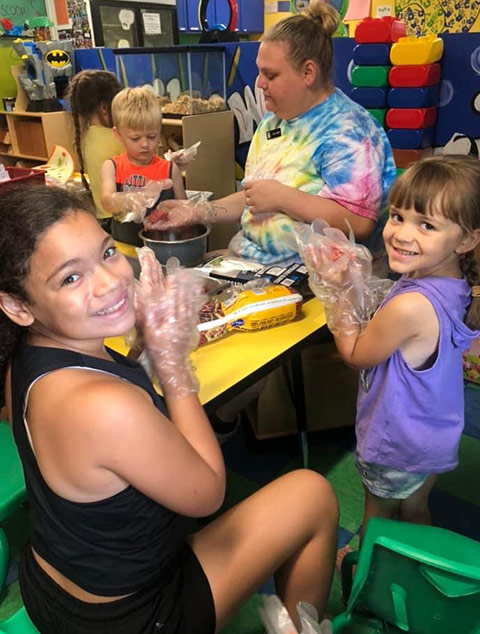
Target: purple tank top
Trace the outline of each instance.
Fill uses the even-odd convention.
[[[462,361],[462,353],[480,333],[470,329],[464,324],[463,320],[471,298],[471,289],[465,280],[442,277],[429,277],[414,279],[402,277],[393,287],[380,308],[397,295],[409,292],[419,292],[431,302],[438,318],[440,331],[437,355],[431,366],[426,369],[416,370],[405,362],[399,349],[384,362],[361,373],[357,406],[356,434],[357,438],[357,452],[362,460],[388,466],[412,473],[438,473],[452,470],[458,464],[458,446],[464,423],[464,407]]]

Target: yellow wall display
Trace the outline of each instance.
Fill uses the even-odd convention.
[[[417,35],[449,33],[480,32],[480,2],[476,0],[396,0],[396,15],[407,24],[407,33]]]

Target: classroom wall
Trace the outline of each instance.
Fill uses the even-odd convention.
[[[1,110],[3,107],[1,100],[5,97],[15,97],[17,93],[17,89],[16,84],[11,73],[11,65],[22,65],[21,61],[13,50],[11,38],[0,39],[0,108]]]

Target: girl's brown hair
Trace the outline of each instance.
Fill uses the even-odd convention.
[[[388,201],[391,206],[400,209],[414,209],[419,213],[426,215],[439,214],[457,224],[467,233],[480,230],[480,160],[472,156],[458,155],[442,155],[426,159],[411,166],[394,182],[389,194]],[[459,261],[461,270],[471,287],[478,287],[480,283],[480,273],[473,250],[461,255]],[[472,297],[472,301],[465,320],[468,326],[474,329],[480,328],[480,297]]]
[[[79,73],[72,78],[67,95],[70,102],[71,110],[74,122],[75,134],[75,147],[79,160],[82,181],[87,190],[91,190],[85,176],[85,169],[82,148],[82,136],[89,126],[91,117],[99,112],[100,107],[105,104],[108,111],[108,118],[103,122],[106,127],[112,127],[111,112],[111,103],[114,96],[122,89],[115,75],[109,71],[87,70]]]
[[[0,221],[1,225],[0,238],[0,291],[23,301],[29,301],[24,288],[24,281],[29,273],[31,259],[41,238],[49,228],[73,212],[86,212],[94,215],[94,211],[86,197],[78,197],[63,189],[41,185],[18,185],[7,188],[0,200]],[[16,347],[25,337],[27,330],[11,321],[0,309],[0,404],[4,404],[4,385],[7,366]]]
[[[311,0],[307,8],[300,13],[282,20],[273,26],[262,38],[262,42],[283,42],[288,45],[288,58],[290,62],[296,69],[300,69],[307,60],[312,60],[318,65],[322,87],[329,87],[333,84],[331,79],[333,59],[333,50],[332,37],[339,25],[340,21],[338,13],[331,5],[322,0]]]

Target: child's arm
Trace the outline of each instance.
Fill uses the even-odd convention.
[[[186,199],[186,195],[183,183],[183,178],[181,174],[180,170],[174,162],[172,168],[172,176],[174,196],[175,199]]]
[[[418,367],[428,359],[435,351],[438,340],[439,332],[438,320],[432,305],[421,293],[410,292],[396,296],[391,300],[376,313],[363,332],[358,328],[356,333],[345,335],[338,331],[335,337],[335,342],[340,355],[347,364],[360,369],[372,367],[381,363],[394,354],[397,350],[401,350],[404,359],[414,367]]]
[[[103,164],[101,170],[101,188],[100,199],[104,208],[108,213],[113,214],[116,210],[115,208],[113,194],[116,194],[115,166],[112,160],[108,159]]]

